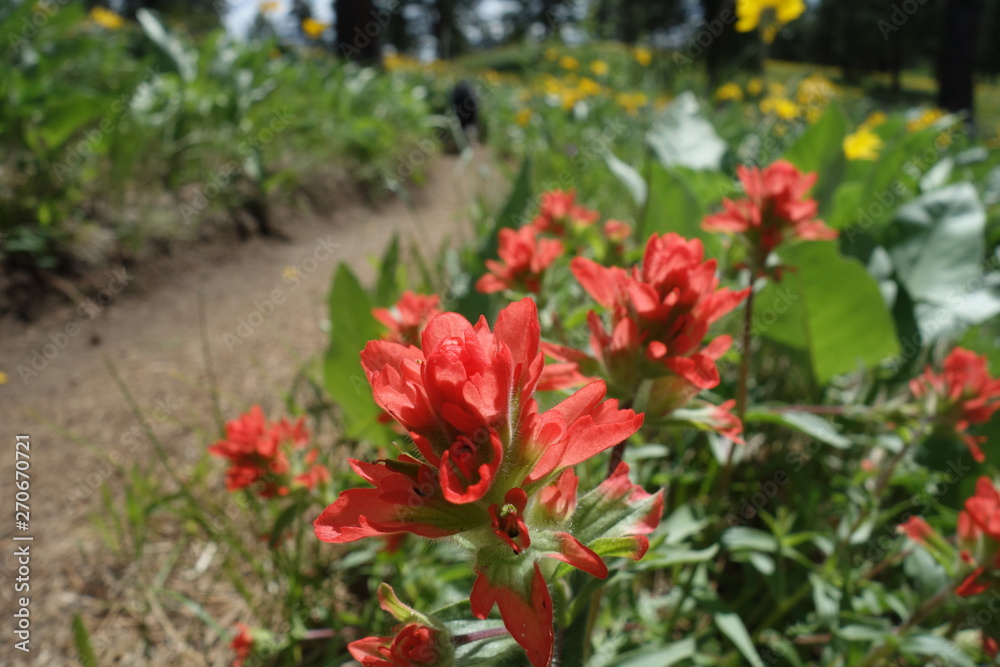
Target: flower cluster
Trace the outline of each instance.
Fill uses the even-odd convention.
[[[486,265],[490,272],[480,277],[476,284],[476,290],[485,293],[500,292],[507,289],[538,294],[540,290],[545,271],[563,252],[563,245],[559,240],[540,238],[536,227],[526,226],[517,230],[506,228],[500,230],[498,235],[499,245],[498,253],[502,261],[487,260]]]
[[[419,344],[420,334],[430,319],[441,312],[440,307],[440,298],[436,295],[420,295],[408,290],[403,293],[399,300],[391,309],[383,308],[376,308],[372,310],[372,315],[388,329],[383,339],[405,344]]]
[[[509,631],[537,666],[547,665],[553,652],[552,602],[537,559],[556,558],[600,577],[608,571],[593,543],[601,537],[629,538],[636,547],[631,555],[641,557],[642,536],[654,528],[662,508],[662,495],[650,495],[627,482],[627,466],[577,504],[565,494],[572,483],[564,472],[552,491],[549,483],[562,472],[630,437],[642,425],[642,415],[619,409],[615,400],[604,400],[604,382],[591,383],[545,413],[540,411],[533,395],[543,369],[537,308],[528,298],[503,309],[492,332],[483,318],[475,326],[454,312],[435,316],[423,331],[420,348],[384,341],[370,341],[360,356],[376,402],[411,435],[412,451],[393,459],[371,463],[350,459],[350,466],[373,487],[347,490],[313,522],[317,537],[333,544],[407,532],[431,538],[462,534],[463,542],[474,547],[476,580],[471,595],[472,613],[484,619],[496,603]],[[585,529],[598,523],[579,519],[593,511],[612,518],[621,510],[622,520],[598,522],[604,531],[595,535]],[[569,525],[584,527],[572,535]]]
[[[287,495],[292,487],[311,488],[329,478],[329,471],[316,461],[318,450],[309,448],[310,435],[301,418],[293,424],[286,419],[268,423],[259,405],[254,405],[249,412],[226,424],[226,437],[209,447],[209,453],[230,460],[226,478],[227,489],[233,491],[262,483],[259,493],[264,498]]]
[[[551,389],[575,385],[585,381],[589,375],[601,375],[622,396],[634,396],[640,381],[649,379],[651,386],[647,410],[653,414],[662,414],[684,406],[701,390],[717,386],[721,380],[715,363],[731,344],[730,336],[719,336],[703,347],[710,325],[737,306],[748,295],[748,290],[733,291],[727,288],[719,288],[715,260],[704,261],[704,249],[700,240],[687,240],[675,234],[654,235],[648,241],[641,266],[628,271],[619,267],[604,267],[586,258],[574,258],[571,268],[578,281],[611,316],[610,331],[596,312],[591,311],[588,317],[593,358],[575,349],[549,344],[544,349],[548,355],[560,362],[546,367],[544,388]]]
[[[837,238],[837,232],[815,218],[818,208],[817,201],[805,197],[817,179],[817,174],[804,175],[786,161],[778,161],[762,169],[739,166],[737,172],[747,198],[738,200],[724,199],[724,212],[706,217],[702,224],[704,231],[734,234],[747,244],[752,256],[751,261],[757,270],[763,272],[767,258],[776,247],[789,238],[804,240],[831,240]]]
[[[977,480],[975,495],[966,500],[963,511],[959,512],[957,531],[962,560],[975,568],[956,589],[958,596],[967,597],[983,593],[996,584],[996,575],[1000,573],[1000,492],[989,478],[984,476]]]
[[[554,190],[542,194],[539,213],[529,225],[539,231],[552,233],[557,236],[562,236],[570,229],[586,228],[594,224],[600,217],[600,213],[575,203],[576,192],[572,190],[568,191]]]
[[[741,32],[749,32],[759,27],[762,32],[762,38],[767,43],[772,43],[781,27],[795,20],[805,12],[806,6],[803,0],[737,0],[736,7],[737,20],[736,29]]]
[[[959,435],[975,459],[980,463],[986,459],[980,445],[986,438],[970,435],[967,431],[970,425],[986,423],[1000,407],[1000,378],[991,378],[988,371],[986,358],[963,348],[955,348],[944,361],[944,367],[942,373],[936,373],[928,366],[921,376],[910,381],[910,388],[916,399],[925,401],[926,412],[933,418],[936,427]]]
[[[380,607],[402,623],[392,637],[368,637],[351,642],[348,647],[351,656],[365,667],[447,667],[454,664],[453,653],[447,630],[434,620],[420,613],[399,601],[391,587],[383,583],[378,590]]]

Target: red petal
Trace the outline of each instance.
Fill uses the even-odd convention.
[[[581,543],[569,533],[563,532],[554,532],[559,541],[558,551],[545,554],[548,556],[573,566],[600,579],[605,579],[608,575],[608,568],[599,555]]]
[[[545,580],[536,564],[531,582],[523,582],[528,586],[523,597],[510,588],[493,586],[484,571],[479,571],[470,596],[470,603],[473,614],[480,619],[486,619],[494,604],[498,606],[505,625],[511,635],[524,649],[534,667],[548,667],[553,655],[554,641],[552,604]]]

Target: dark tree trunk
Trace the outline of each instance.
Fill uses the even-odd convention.
[[[352,60],[364,63],[378,62],[381,52],[379,38],[386,25],[380,19],[386,12],[381,13],[375,9],[372,0],[334,0],[334,10],[336,18],[337,51]]]
[[[938,66],[938,106],[949,111],[967,110],[970,116],[973,112],[973,75],[975,63],[977,30],[981,7],[979,0],[948,0],[943,29],[943,37]]]

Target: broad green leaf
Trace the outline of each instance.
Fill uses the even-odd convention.
[[[783,424],[808,435],[824,443],[841,449],[849,447],[852,443],[849,439],[839,433],[831,422],[824,418],[814,414],[789,410],[772,411],[765,409],[756,408],[747,411],[743,418],[745,423],[763,422]]]
[[[167,30],[155,15],[146,9],[139,9],[136,14],[136,18],[146,35],[167,57],[184,82],[191,83],[195,81],[197,75],[198,53],[194,48],[187,45],[176,35]]]
[[[763,667],[763,663],[755,649],[749,634],[741,618],[735,613],[716,613],[713,618],[717,626],[733,643],[748,662],[754,667]]]
[[[794,245],[780,252],[782,263],[788,267],[781,282],[769,284],[756,299],[753,323],[754,333],[788,346],[808,352],[814,377],[823,386],[836,375],[875,365],[899,351],[894,324],[876,283],[858,261],[840,256],[835,244],[826,242],[809,242]]]
[[[648,142],[661,164],[666,167],[681,166],[702,170],[718,170],[727,149],[725,141],[719,137],[711,123],[702,115],[696,97],[689,90],[674,99],[657,118],[646,136]]]
[[[818,180],[810,195],[819,202],[821,212],[825,215],[833,203],[833,192],[842,179],[846,161],[842,145],[847,132],[847,119],[839,104],[830,104],[819,120],[808,127],[785,152],[783,157],[805,173],[818,173]]]
[[[647,185],[641,174],[630,165],[618,159],[611,151],[607,151],[604,155],[605,162],[612,173],[616,176],[632,197],[638,207],[646,203],[647,193]]]
[[[716,256],[721,245],[719,236],[702,230],[701,223],[708,210],[708,202],[722,199],[724,186],[731,183],[727,178],[711,179],[699,178],[698,172],[681,169],[669,169],[652,162],[650,169],[649,197],[642,217],[638,238],[645,238],[654,233],[661,234],[673,232],[687,238],[700,238],[705,246],[707,257]]]
[[[360,353],[368,341],[379,339],[381,333],[377,322],[371,315],[372,306],[368,296],[349,267],[342,262],[338,267],[329,296],[329,308],[331,324],[330,343],[325,359],[324,378],[326,391],[341,409],[348,437],[370,436],[385,430],[376,420],[380,412],[372,397],[370,387],[360,363]]]

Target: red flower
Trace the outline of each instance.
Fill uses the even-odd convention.
[[[815,218],[818,208],[816,200],[804,198],[817,179],[816,173],[804,175],[788,162],[783,160],[774,163],[762,170],[740,166],[736,169],[747,198],[735,201],[726,198],[723,202],[725,210],[721,213],[706,217],[701,226],[707,232],[721,232],[741,235],[752,250],[757,268],[761,268],[769,255],[781,243],[790,237],[805,240],[831,240],[837,238],[837,232]]]
[[[927,541],[934,533],[933,529],[920,517],[916,516],[912,516],[905,523],[897,525],[897,531],[906,535],[913,541],[923,545],[927,543]]]
[[[1000,407],[1000,378],[991,378],[988,372],[986,357],[962,348],[955,348],[944,361],[944,371],[936,375],[928,365],[922,376],[910,381],[910,388],[916,399],[926,399],[928,412],[935,417],[938,427],[955,431],[966,444],[977,462],[985,461],[985,455],[979,445],[986,438],[972,436],[966,432],[970,425],[987,422]]]
[[[540,232],[547,232],[560,236],[566,232],[567,227],[582,228],[592,226],[600,217],[600,213],[582,206],[575,204],[576,193],[572,190],[568,191],[554,190],[542,194],[539,214],[529,225]]]
[[[417,295],[407,289],[392,309],[376,308],[372,310],[372,315],[387,327],[388,331],[383,339],[400,343],[419,345],[420,334],[430,319],[441,312],[439,307],[440,299],[437,295]]]
[[[259,481],[264,483],[259,495],[268,498],[289,493],[289,485],[308,488],[328,478],[328,471],[314,461],[319,453],[314,449],[303,455],[295,455],[290,463],[289,455],[308,448],[310,435],[301,418],[293,424],[284,419],[279,422],[268,423],[260,407],[254,404],[249,412],[226,424],[226,437],[209,447],[209,454],[229,459],[231,464],[227,474],[227,489],[231,491],[248,487]]]
[[[628,239],[631,235],[632,231],[631,227],[626,223],[618,220],[610,219],[605,222],[603,228],[605,236],[611,241],[615,243],[621,243]]]
[[[608,572],[600,556],[557,525],[534,509],[545,484],[561,471],[625,440],[642,424],[642,416],[617,407],[617,400],[604,401],[604,383],[594,382],[542,414],[532,396],[542,370],[537,309],[529,298],[501,310],[492,333],[483,318],[474,326],[455,313],[444,313],[430,320],[422,335],[422,349],[383,341],[371,341],[360,355],[377,403],[407,429],[422,460],[406,455],[373,463],[350,460],[351,467],[375,488],[347,489],[313,523],[318,538],[338,544],[372,536],[409,532],[432,538],[476,531],[469,541],[477,545],[477,582],[473,591],[473,612],[485,614],[497,602],[510,633],[521,643],[537,666],[552,651],[551,602],[536,562],[541,557],[554,557],[600,577]],[[561,504],[564,515],[572,505],[567,498]]]
[[[558,240],[539,238],[536,228],[527,226],[516,230],[504,228],[499,231],[499,247],[498,254],[503,261],[487,260],[486,265],[490,272],[480,277],[476,284],[476,290],[485,293],[501,292],[507,288],[525,292],[538,293],[540,289],[545,270],[563,253],[563,246]]]
[[[1000,492],[988,477],[984,476],[977,480],[975,495],[965,501],[964,510],[959,513],[957,531],[962,560],[975,568],[957,588],[956,593],[963,597],[979,594],[991,588],[993,584],[992,576],[1000,567]]]
[[[236,623],[237,634],[234,636],[229,645],[232,650],[236,653],[236,657],[233,662],[233,667],[241,667],[246,659],[250,654],[252,650],[254,641],[249,626],[242,623]]]
[[[416,623],[411,623],[404,626],[392,637],[369,637],[349,643],[348,649],[352,657],[359,661],[363,667],[402,667],[431,666],[440,664],[438,634],[436,629]]]
[[[710,325],[737,306],[750,291],[719,289],[715,260],[704,261],[702,243],[696,239],[688,241],[673,233],[660,237],[653,234],[648,241],[642,265],[629,272],[619,267],[603,267],[588,259],[576,257],[571,265],[574,275],[593,298],[611,313],[611,332],[606,330],[600,318],[593,311],[587,320],[592,333],[591,344],[596,360],[590,359],[578,351],[552,345],[545,345],[546,354],[560,361],[575,363],[579,372],[602,372],[617,389],[628,395],[635,390],[638,380],[645,378],[654,381],[649,411],[658,414],[682,407],[700,390],[717,386],[720,380],[715,362],[729,347],[732,339],[722,335],[707,346],[701,346]],[[555,370],[545,373],[544,389],[557,388],[578,380],[564,366],[556,365]]]
[[[448,634],[439,623],[409,607],[399,600],[390,586],[381,583],[377,592],[381,608],[403,623],[392,637],[368,637],[351,642],[348,646],[349,653],[364,667],[414,667],[452,664],[453,653]]]

